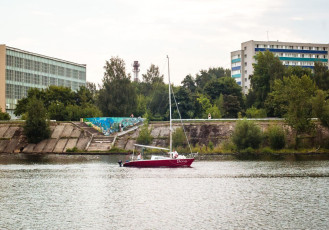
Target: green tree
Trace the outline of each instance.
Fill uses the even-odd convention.
[[[37,143],[41,141],[50,137],[50,133],[49,122],[47,119],[47,112],[45,108],[44,109],[43,101],[34,97],[29,101],[29,103],[27,106],[27,117],[26,122],[24,128],[24,134],[25,134],[27,138],[29,143]]]
[[[242,109],[240,105],[240,103],[237,96],[231,95],[223,95],[224,102],[223,107],[224,112],[222,115],[223,117],[228,118],[237,118],[238,116],[238,114]]]
[[[268,94],[272,91],[273,86],[276,79],[282,79],[284,75],[285,68],[278,57],[274,56],[274,54],[268,50],[264,52],[258,52],[255,56],[256,61],[253,65],[254,69],[254,72],[252,76],[250,76],[251,80],[251,86],[255,100],[253,104],[257,108],[264,108],[264,103],[266,99]]]
[[[241,150],[246,149],[250,147],[256,149],[259,147],[262,140],[262,134],[260,129],[254,122],[246,120],[241,120],[237,121],[236,126],[232,135],[232,140],[233,142],[236,146],[238,150]]]
[[[125,64],[123,60],[118,57],[112,57],[109,62],[107,60],[104,67],[105,71],[103,80],[103,84],[99,90],[98,101],[98,105],[103,114],[107,116],[117,116],[119,117],[128,116],[135,111],[136,107],[136,92],[134,87],[130,80],[130,75],[127,75],[125,71]]]
[[[312,70],[309,68],[304,68],[300,66],[289,66],[285,68],[285,72],[284,76],[290,76],[294,75],[300,77],[305,76],[303,75],[312,76]]]
[[[285,144],[285,134],[283,128],[278,126],[279,125],[274,125],[272,126],[271,126],[267,129],[266,134],[267,137],[271,148],[276,150],[284,148]]]
[[[329,128],[329,103],[327,99],[328,97],[328,93],[322,90],[317,90],[316,94],[312,99],[312,104],[313,114],[319,119],[321,123],[324,127]]]
[[[154,84],[155,83],[163,83],[163,80],[164,76],[160,74],[159,67],[154,65],[155,64],[151,64],[150,68],[148,69],[146,74],[142,74],[143,81],[146,83]]]
[[[137,143],[147,145],[151,143],[153,139],[153,137],[151,135],[151,129],[149,129],[148,124],[148,122],[145,122],[139,133],[139,136],[137,138]]]
[[[0,108],[0,120],[10,120],[10,118],[11,118],[9,114],[5,112],[2,112],[1,106]]]
[[[231,73],[229,69],[224,69],[221,67],[217,67],[219,68],[210,68],[207,70],[202,70],[199,72],[201,73],[196,75],[196,79],[195,81],[198,88],[199,92],[201,92],[209,81],[218,79],[222,77],[228,77],[232,74]]]
[[[178,147],[185,147],[187,144],[186,138],[184,132],[183,128],[176,128],[172,135],[173,139],[173,147],[177,148]]]
[[[253,107],[250,108],[246,110],[246,116],[249,118],[265,118],[267,117],[266,110],[264,109],[258,109],[253,106]]]
[[[314,95],[316,91],[316,86],[310,77],[305,75],[300,78],[294,75],[290,77],[284,77],[283,80],[276,80],[271,95],[271,100],[281,107],[281,111],[285,112],[284,116],[286,121],[288,125],[292,127],[296,132],[295,138],[296,142],[295,148],[299,147],[298,146],[298,138],[300,134],[312,130],[313,126],[311,121],[312,115],[312,106],[311,99]]]
[[[324,64],[321,62],[315,62],[314,69],[314,79],[316,83],[319,88],[320,89],[325,90],[329,90],[329,74],[328,67]]]
[[[188,90],[193,93],[195,92],[196,88],[196,86],[195,81],[191,75],[187,75],[181,83],[182,83],[182,87]]]

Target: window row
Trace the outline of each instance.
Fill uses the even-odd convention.
[[[264,48],[281,49],[289,49],[306,50],[313,50],[324,51],[328,50],[327,47],[318,47],[302,46],[297,46],[281,45],[274,45],[260,44],[256,44],[256,48]]]
[[[16,71],[6,69],[6,80],[11,81],[16,81],[16,82],[32,84],[44,86],[48,86],[52,85],[69,87],[73,90],[77,90],[80,86],[84,86],[86,84],[73,81],[60,79],[56,78],[39,75]]]
[[[49,73],[55,75],[64,76],[68,77],[82,80],[86,80],[86,73],[83,71],[79,71],[74,69],[66,68],[59,66],[54,65],[35,61],[18,57],[8,55],[7,54],[6,59],[7,66],[9,66],[36,71],[45,73]]]
[[[288,65],[301,66],[314,66],[314,62],[307,62],[291,61],[284,61],[282,62],[284,65]],[[327,63],[322,63],[325,65],[327,65]]]
[[[325,58],[329,57],[327,55],[323,55],[309,54],[304,54],[288,53],[274,53],[275,56],[282,57],[294,57],[309,58]]]

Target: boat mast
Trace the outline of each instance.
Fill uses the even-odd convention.
[[[169,110],[170,114],[169,112],[170,118],[170,127],[169,131],[170,137],[170,154],[172,151],[172,124],[171,109],[171,86],[170,77],[169,62],[169,57],[167,54],[168,64],[168,75],[169,91]]]

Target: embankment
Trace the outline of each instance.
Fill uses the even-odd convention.
[[[27,139],[23,133],[23,123],[12,123],[0,123],[0,153],[32,153],[36,154],[49,153],[61,154],[66,153],[73,148],[78,149],[81,154],[92,153],[106,153],[112,148],[124,149],[128,152],[132,150],[141,129],[134,129],[128,132],[106,136],[83,123],[77,122],[51,122],[51,138],[44,140],[37,144],[31,144],[27,143]],[[236,122],[232,121],[217,122],[213,121],[205,122],[191,122],[185,124],[185,129],[188,137],[192,145],[207,146],[210,140],[216,146],[229,139],[235,127]],[[150,145],[167,147],[169,144],[169,122],[158,122],[156,123],[150,123],[151,133],[153,137],[153,141]],[[305,136],[303,140],[306,144],[309,143],[314,146],[318,143],[322,143],[329,138],[329,133],[326,129],[317,124],[316,132],[311,136]],[[270,125],[276,124],[283,126],[287,132],[288,142],[292,143],[294,141],[291,129],[285,125],[282,121],[258,121],[257,123],[264,132]],[[182,126],[178,123],[173,123],[173,130]]]

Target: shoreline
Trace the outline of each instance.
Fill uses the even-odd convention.
[[[261,160],[259,161],[278,160],[288,161],[295,160],[329,160],[329,152],[292,152],[287,152],[285,153],[247,153],[249,154],[241,153],[217,153],[199,154],[195,159],[200,161],[205,160]],[[50,152],[52,153],[0,153],[0,157],[19,157],[17,158],[26,157],[66,157],[75,156],[80,157],[87,156],[85,157],[110,156],[127,156],[131,154],[131,152],[124,152],[126,153],[118,152],[72,152],[56,153]],[[145,154],[149,156],[153,154]],[[1,164],[1,158],[0,161]]]

